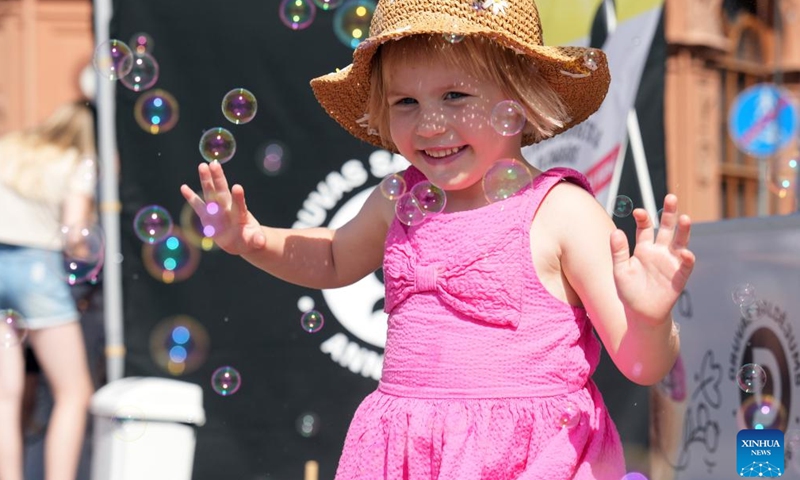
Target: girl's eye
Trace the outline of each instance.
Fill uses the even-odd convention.
[[[399,100],[394,103],[397,105],[409,105],[417,102],[412,98],[408,97]]]
[[[445,96],[446,99],[456,99],[463,98],[469,95],[459,92],[448,92]]]

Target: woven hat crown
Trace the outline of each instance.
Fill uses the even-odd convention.
[[[378,2],[371,21],[370,38],[387,33],[400,32],[409,25],[428,24],[432,31],[443,30],[455,34],[487,29],[496,32],[498,36],[509,37],[527,45],[543,45],[543,34],[537,6],[533,0],[388,0]]]

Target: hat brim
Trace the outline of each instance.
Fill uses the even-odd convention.
[[[568,47],[529,45],[520,39],[502,35],[480,25],[474,25],[469,28],[460,28],[458,34],[483,36],[532,59],[535,63],[541,76],[561,98],[568,112],[569,120],[563,127],[554,131],[556,135],[584,121],[599,108],[606,96],[610,82],[610,75],[606,55],[600,50],[581,47]],[[414,35],[441,35],[453,33],[452,23],[437,25],[434,19],[424,19],[419,26],[410,25],[401,29],[384,31],[363,41],[354,51],[352,64],[340,70],[313,79],[310,83],[316,98],[329,115],[354,136],[370,144],[398,153],[395,145],[385,143],[380,137],[357,120],[364,118],[370,87],[370,74],[372,58],[380,45],[386,42]],[[523,133],[522,146],[530,145],[538,141],[533,134]],[[591,65],[587,66],[585,58],[589,52],[594,52]]]

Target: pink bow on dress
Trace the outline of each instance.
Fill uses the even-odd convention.
[[[394,256],[384,264],[386,291],[385,312],[390,313],[399,305],[415,293],[435,292],[443,302],[456,311],[468,317],[497,326],[517,327],[521,317],[523,273],[520,258],[505,258],[503,247],[491,254],[484,254],[468,259],[451,258],[446,262],[419,265],[414,256],[413,250],[406,244],[394,244],[386,254]],[[504,278],[496,278],[502,271]]]

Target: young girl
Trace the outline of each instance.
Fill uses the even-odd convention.
[[[595,199],[583,175],[563,167],[543,172],[525,166],[533,181],[508,198],[490,204],[482,179],[499,161],[522,160],[521,147],[548,138],[586,119],[602,102],[610,79],[604,54],[593,49],[544,47],[534,0],[380,0],[374,14],[369,37],[356,48],[351,66],[311,81],[314,92],[327,112],[356,137],[404,156],[413,165],[402,174],[408,189],[425,181],[446,192],[445,210],[411,226],[395,217],[395,205],[376,188],[354,220],[339,229],[280,229],[261,226],[247,209],[241,185],[230,188],[218,162],[198,167],[203,198],[184,185],[181,192],[205,223],[215,225],[219,247],[282,279],[311,288],[337,288],[354,282],[382,266],[384,270],[388,332],[382,378],[376,391],[363,401],[350,425],[336,479],[618,479],[625,474],[621,442],[591,376],[599,360],[600,346],[592,327],[620,370],[632,381],[646,386],[656,383],[669,371],[680,348],[670,313],[694,265],[694,256],[687,248],[691,220],[676,213],[677,198],[668,194],[658,233],[644,210],[636,209],[637,245],[631,257],[627,241]],[[519,134],[497,133],[491,114],[498,103],[511,99],[523,107],[527,124]],[[206,203],[214,201],[221,207],[216,215],[207,214]]]
[[[59,231],[62,225],[73,227],[87,225],[93,220],[93,198],[96,185],[94,162],[83,161],[95,157],[94,115],[83,101],[61,105],[42,125],[24,131],[11,133],[0,139],[0,304],[0,310],[12,309],[22,314],[30,330],[28,341],[46,377],[54,397],[54,407],[48,424],[45,446],[45,479],[50,480],[75,480],[84,437],[89,402],[94,389],[90,375],[78,311],[66,281],[56,273],[64,268],[61,250],[64,246]],[[0,344],[0,480],[23,480],[23,445],[21,415],[25,371],[23,346]],[[4,316],[0,321],[0,336],[7,327]]]

